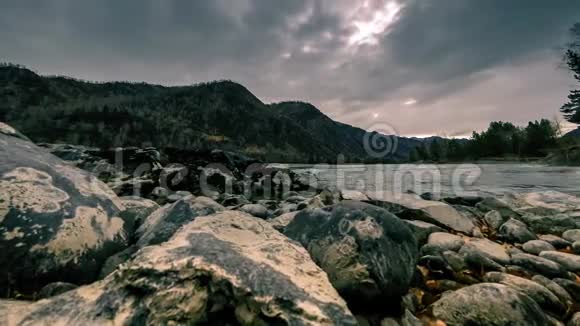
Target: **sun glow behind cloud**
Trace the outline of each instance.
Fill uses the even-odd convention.
[[[356,28],[356,32],[352,34],[349,40],[349,45],[353,46],[357,46],[366,44],[371,45],[377,45],[379,42],[379,36],[386,32],[391,25],[396,21],[403,6],[395,1],[389,1],[385,3],[384,7],[376,11],[370,20],[358,20],[353,22],[353,24]],[[368,7],[368,2],[364,3],[363,8]]]

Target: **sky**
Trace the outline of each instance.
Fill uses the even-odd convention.
[[[452,137],[470,135],[471,131],[485,129],[490,121],[511,121],[521,125],[538,118],[555,118],[569,91],[576,86],[572,77],[562,66],[562,47],[567,41],[567,30],[576,22],[580,22],[580,1],[572,0],[302,0],[51,0],[1,0],[0,5],[0,60],[22,64],[42,74],[66,75],[93,81],[130,80],[169,85],[191,84],[210,80],[229,79],[241,83],[266,103],[297,99],[310,102],[333,119],[369,130],[408,136],[438,135]]]

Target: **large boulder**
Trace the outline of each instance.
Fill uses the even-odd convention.
[[[409,194],[385,194],[383,197],[371,196],[372,202],[387,209],[401,218],[412,220],[419,220],[440,226],[446,229],[471,235],[475,228],[473,221],[469,218],[459,213],[455,208],[448,204],[441,202],[424,200],[418,196]]]
[[[189,196],[170,205],[163,206],[148,216],[140,227],[136,232],[137,246],[140,247],[162,243],[170,239],[177,230],[184,225],[192,221],[199,216],[203,216],[213,214],[225,210],[225,208],[209,198],[205,197],[199,197]]]
[[[315,262],[325,270],[334,286],[348,302],[350,307],[356,310],[367,310],[396,308],[401,296],[407,293],[416,265],[418,252],[415,238],[405,223],[384,209],[363,202],[345,201],[340,204],[329,207],[327,211],[319,210],[303,211],[297,214],[293,220],[285,229],[284,234],[299,242],[309,251]]]
[[[566,312],[566,308],[556,295],[546,288],[538,283],[527,279],[508,274],[496,272],[489,272],[484,277],[484,281],[492,283],[500,283],[518,290],[527,295],[539,304],[539,306],[558,315]]]
[[[482,283],[444,294],[440,300],[433,304],[430,308],[434,318],[442,321],[448,325],[460,325],[523,326],[543,326],[548,323],[543,312],[536,302],[521,292],[511,287],[499,284]]]
[[[322,270],[312,262],[306,250],[273,229],[268,223],[241,212],[229,211],[210,216],[200,217],[180,230],[171,240],[161,245],[147,247],[141,250],[133,260],[102,281],[69,292],[52,299],[29,304],[8,301],[0,302],[0,316],[10,325],[30,324],[87,325],[165,325],[224,324],[264,325],[271,324],[304,325],[355,325],[356,321]]]
[[[125,248],[128,241],[127,225],[133,225],[132,221],[123,220],[120,215],[124,208],[118,197],[104,184],[88,173],[68,165],[63,161],[16,134],[6,131],[6,127],[2,127],[0,138],[0,259],[0,297],[10,293],[31,294],[47,284],[60,281],[81,284],[93,281],[97,278],[101,266],[107,257]]]

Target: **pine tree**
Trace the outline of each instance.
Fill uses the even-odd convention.
[[[565,60],[568,67],[574,74],[575,80],[580,83],[580,23],[578,23],[570,30],[575,39],[575,41],[569,44],[565,56]],[[563,105],[561,109],[565,119],[570,122],[580,124],[580,90],[572,90],[568,96],[569,102]]]

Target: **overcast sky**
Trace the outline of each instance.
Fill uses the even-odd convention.
[[[493,120],[506,120],[522,124],[532,119],[555,117],[570,88],[575,86],[571,75],[560,67],[561,49],[571,25],[580,20],[580,1],[574,0],[313,0],[86,0],[1,0],[0,5],[0,60],[23,64],[42,74],[57,74],[98,81],[120,80],[143,81],[169,85],[188,84],[217,79],[231,79],[244,85],[265,102],[300,100],[311,102],[332,118],[364,128],[407,135],[464,135],[484,128]]]

